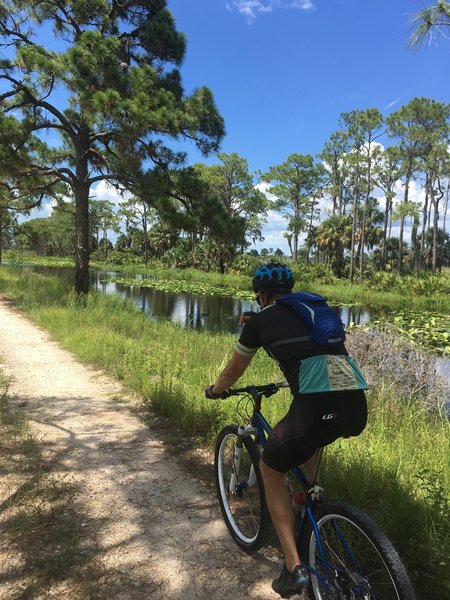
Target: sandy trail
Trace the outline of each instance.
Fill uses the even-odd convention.
[[[61,349],[49,336],[12,307],[6,299],[0,299],[0,369],[11,378],[9,393],[13,402],[27,413],[33,430],[53,475],[74,483],[82,490],[83,522],[87,543],[93,545],[102,571],[101,597],[110,600],[246,599],[273,600],[280,597],[271,590],[270,583],[280,568],[279,555],[271,550],[249,557],[239,550],[229,536],[221,518],[215,495],[208,485],[190,475],[179,461],[170,454],[157,430],[147,428],[127,405],[114,401],[114,397],[125,395],[121,386],[103,373],[81,365],[67,352]],[[52,584],[41,598],[78,598],[72,592],[67,595],[63,582]],[[11,582],[0,577],[0,600],[19,598]],[[8,552],[0,552],[1,571],[8,568]],[[0,506],[16,489],[0,490]],[[0,511],[0,526],[5,513]]]

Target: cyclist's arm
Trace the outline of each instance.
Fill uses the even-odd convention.
[[[244,355],[234,350],[232,357],[227,365],[220,374],[212,389],[213,394],[219,394],[228,389],[240,378],[253,358],[253,355]]]

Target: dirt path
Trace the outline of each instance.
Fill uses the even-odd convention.
[[[220,516],[215,497],[208,486],[190,475],[168,451],[157,430],[147,428],[126,405],[118,403],[113,398],[124,394],[119,384],[99,372],[77,363],[73,357],[4,300],[0,299],[0,369],[12,378],[9,393],[13,402],[27,413],[33,430],[53,475],[76,484],[83,491],[78,501],[82,502],[87,543],[95,545],[96,557],[102,573],[100,589],[105,595],[95,596],[111,600],[163,600],[220,599],[224,598],[268,600],[278,598],[271,590],[270,583],[280,566],[279,557],[273,552],[250,557],[241,552],[231,540]],[[49,590],[35,598],[77,599],[77,595],[67,591],[63,582],[50,584]],[[14,588],[14,579],[0,578],[0,600],[22,598]],[[13,567],[13,559],[9,564],[3,551],[1,572]],[[6,493],[13,494],[17,489],[11,489]],[[5,512],[0,513],[0,525]]]

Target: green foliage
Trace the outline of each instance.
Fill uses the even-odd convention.
[[[65,257],[64,258],[52,256],[48,257],[38,256],[34,253],[14,250],[5,251],[5,258],[7,262],[11,264],[28,265],[38,265],[54,267],[74,267],[74,259]]]
[[[419,597],[446,598],[449,582],[447,561],[449,536],[448,499],[450,492],[450,421],[431,409],[436,395],[429,385],[422,386],[419,393],[415,382],[420,382],[420,366],[427,359],[397,350],[390,337],[376,344],[374,338],[362,331],[351,334],[360,338],[359,348],[350,340],[351,351],[356,353],[364,373],[369,370],[372,375],[369,397],[369,424],[364,433],[356,439],[340,440],[327,449],[323,474],[327,496],[347,499],[364,508],[375,517],[398,548],[414,579]],[[223,425],[238,419],[236,405],[231,401],[219,403],[206,400],[203,393],[205,386],[214,380],[231,353],[236,338],[230,334],[211,334],[182,329],[169,323],[157,323],[145,319],[132,303],[119,298],[93,293],[83,308],[62,288],[55,287],[53,279],[2,267],[0,271],[0,291],[16,299],[40,325],[50,330],[55,337],[84,361],[103,367],[144,398],[144,402],[171,418],[184,437],[195,436],[200,443],[212,442]],[[259,351],[242,379],[242,385],[280,379],[278,368]],[[272,423],[285,413],[290,401],[288,394],[283,392],[264,405],[264,413]],[[415,390],[404,400],[405,384],[411,379]],[[431,368],[423,372],[431,377]],[[189,274],[194,277],[199,273],[194,271]],[[380,359],[386,361],[380,369]]]
[[[208,295],[239,298],[249,300],[254,300],[254,293],[250,291],[237,290],[227,286],[217,286],[211,283],[180,280],[175,281],[155,279],[133,279],[117,277],[113,280],[124,285],[155,288],[161,291],[177,293],[184,292],[192,293],[202,295]]]
[[[431,349],[439,353],[450,355],[450,316],[436,313],[430,313],[424,314],[410,311],[396,313],[394,317],[384,321],[389,323],[400,335],[411,340],[420,346]],[[372,320],[373,325],[383,322],[379,320]]]
[[[247,254],[241,254],[235,259],[230,267],[229,266],[228,272],[231,273],[249,277],[252,277],[258,267],[264,262],[261,258]],[[284,262],[283,259],[278,259],[278,262]]]
[[[305,264],[295,263],[289,265],[293,271],[296,283],[294,288],[304,290],[307,288],[313,288],[319,284],[333,284],[336,279],[331,270],[325,265],[321,263],[311,264]]]
[[[45,218],[36,218],[28,220],[23,223],[18,227],[15,241],[22,251],[32,251],[39,255],[64,257],[74,255],[75,247],[75,208],[73,203],[68,202],[61,204],[53,210],[50,216]]]
[[[217,111],[211,91],[206,88],[197,88],[191,96],[184,95],[178,66],[184,55],[185,37],[176,31],[173,15],[166,9],[166,0],[154,0],[144,3],[134,0],[119,6],[111,0],[88,3],[83,0],[75,0],[67,5],[26,1],[4,0],[0,6],[0,45],[9,57],[0,63],[0,79],[4,85],[1,99],[0,144],[5,144],[9,176],[20,182],[45,179],[44,193],[51,194],[61,182],[70,188],[76,205],[76,292],[88,292],[89,234],[89,192],[94,183],[105,180],[130,190],[137,187],[148,163],[168,165],[179,163],[184,157],[183,153],[172,152],[167,146],[168,141],[183,136],[193,141],[204,154],[217,149],[224,132],[223,120]],[[59,51],[48,49],[39,44],[50,28],[61,34],[64,42]],[[17,142],[12,145],[6,134],[12,129]],[[35,138],[34,133],[41,135],[44,130],[49,134],[44,138]]]
[[[324,185],[324,169],[321,163],[315,163],[314,156],[293,153],[281,164],[270,167],[267,173],[263,174],[262,179],[270,185],[268,192],[273,194],[278,198],[274,206],[288,219],[288,230],[293,234],[293,258],[297,261],[298,251],[298,238],[300,233],[307,230],[308,219],[314,211],[321,189]]]
[[[450,294],[450,278],[443,276],[435,276],[427,274],[420,277],[408,276],[400,276],[393,273],[383,272],[379,272],[373,274],[369,281],[367,281],[367,286],[371,289],[379,291],[385,291],[394,290],[399,294],[411,296],[425,296],[427,297]]]
[[[409,40],[408,45],[411,47],[421,46],[427,37],[430,42],[442,34],[446,38],[446,31],[450,26],[450,3],[446,0],[436,0],[435,2],[411,17],[411,21],[415,29]]]

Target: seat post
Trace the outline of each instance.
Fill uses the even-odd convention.
[[[312,480],[311,482],[313,485],[317,483],[318,479],[323,452],[323,447],[320,447],[316,452],[315,457],[314,464],[312,472]]]

